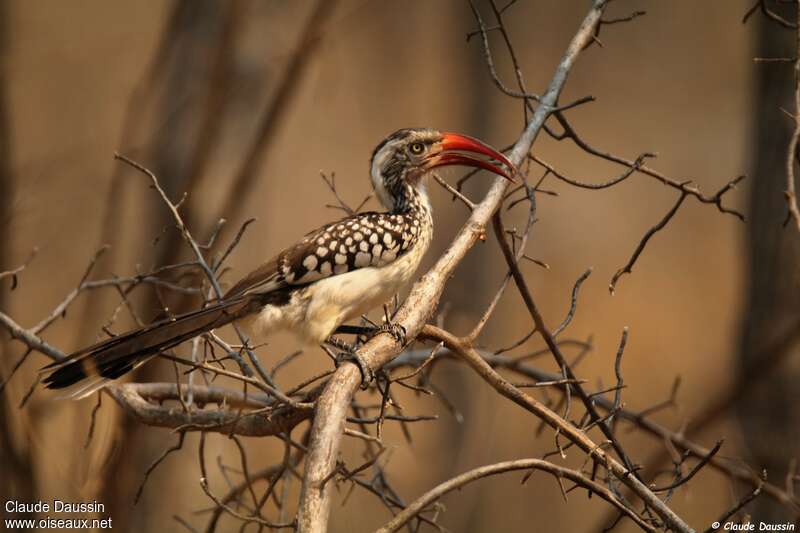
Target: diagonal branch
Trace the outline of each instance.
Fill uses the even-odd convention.
[[[410,520],[446,494],[458,489],[471,482],[493,475],[520,470],[540,470],[553,475],[557,480],[566,479],[573,481],[576,485],[585,487],[607,501],[633,520],[644,531],[653,532],[657,530],[645,521],[621,501],[606,487],[588,478],[579,471],[560,466],[540,459],[519,459],[517,460],[501,462],[473,469],[438,485],[411,503],[384,526],[378,529],[375,533],[390,533],[398,530]]]
[[[648,415],[653,412],[652,408],[641,411],[636,411],[615,405],[613,400],[593,393],[594,402],[607,413],[614,413],[614,420],[624,420],[661,442],[668,442],[680,450],[700,460],[706,459],[708,465],[731,479],[750,485],[754,488],[762,486],[763,492],[795,515],[800,515],[800,500],[788,491],[775,484],[764,482],[757,472],[745,465],[711,453],[713,450],[705,447],[690,439],[691,426],[677,431],[672,430],[654,421]],[[544,371],[524,363],[522,359],[514,358],[478,350],[479,355],[494,369],[504,369],[526,377],[536,383],[551,383],[562,380],[562,374]],[[417,366],[428,358],[428,350],[405,352],[394,360],[386,368],[408,365]],[[437,357],[463,359],[447,347],[437,353]],[[663,461],[659,459],[643,462],[651,469],[659,467]],[[741,393],[741,385],[733,385],[732,390]],[[701,426],[708,426],[713,419],[707,419]],[[567,384],[555,384],[563,390]]]
[[[0,324],[10,334],[12,338],[19,340],[31,349],[35,350],[48,356],[54,360],[59,361],[65,358],[66,354],[57,348],[51,345],[36,335],[36,333],[22,327],[9,316],[0,311]]]
[[[460,339],[437,327],[427,325],[424,329],[425,336],[436,341],[443,342],[448,349],[460,356],[488,383],[499,393],[535,415],[566,437],[585,452],[596,462],[602,465],[639,497],[647,506],[651,507],[672,531],[687,533],[694,531],[663,502],[623,464],[617,461],[603,450],[601,444],[596,444],[585,433],[534,398],[523,393],[495,371],[475,349],[464,344]]]
[[[513,254],[504,236],[504,227],[499,213],[495,213],[493,221],[496,236],[519,292],[522,297],[537,330],[540,334],[556,360],[559,367],[565,373],[564,378],[577,382],[571,367],[566,361],[555,339],[555,335],[548,329],[540,312],[534,301],[523,275],[514,261]],[[600,429],[612,445],[628,471],[636,476],[633,464],[616,438],[606,421],[602,421],[594,406],[594,402],[581,386],[578,384],[572,387],[576,390],[586,409],[593,421],[598,421]]]

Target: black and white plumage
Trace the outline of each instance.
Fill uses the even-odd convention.
[[[279,330],[290,330],[308,345],[325,343],[339,326],[388,301],[414,274],[431,241],[433,230],[433,219],[424,179],[433,168],[448,165],[464,165],[483,168],[512,180],[514,167],[502,154],[473,138],[424,128],[398,130],[377,146],[371,158],[370,175],[376,195],[387,211],[359,213],[314,230],[236,283],[218,303],[111,338],[72,354],[64,361],[53,363],[42,370],[48,374],[44,380],[49,388],[72,388],[72,396],[78,398],[86,396],[162,352],[211,329],[233,322],[242,327],[247,335],[256,340]],[[468,154],[480,154],[499,162],[505,168]]]

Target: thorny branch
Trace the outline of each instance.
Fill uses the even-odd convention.
[[[439,328],[428,325],[422,330],[425,336],[434,340],[445,343],[445,346],[466,360],[469,365],[499,393],[535,415],[566,437],[585,452],[591,459],[607,469],[655,511],[668,527],[675,531],[693,531],[627,468],[607,454],[602,447],[591,440],[586,433],[561,417],[537,400],[523,393],[490,367],[475,349],[465,344],[459,339]],[[572,388],[572,384],[566,386]]]
[[[571,179],[534,154],[528,154],[528,158],[546,169],[545,177],[549,174],[573,186],[588,189],[600,189],[612,187],[624,181],[637,172],[651,177],[677,190],[682,198],[692,196],[702,203],[715,205],[720,212],[733,215],[743,221],[745,215],[735,210],[722,206],[723,196],[745,177],[740,176],[727,183],[715,194],[710,196],[702,193],[692,180],[676,180],[644,165],[645,159],[655,157],[655,154],[645,152],[632,161],[614,154],[597,149],[586,142],[578,133],[563,113],[574,106],[569,105],[561,107],[553,107],[549,110],[563,130],[558,134],[546,122],[543,128],[549,136],[558,141],[569,139],[579,148],[588,154],[626,167],[625,171],[619,176],[602,183],[593,184]],[[480,28],[467,36],[481,35],[485,60],[492,79],[499,90],[511,98],[523,99],[526,119],[534,101],[542,105],[542,100],[538,95],[527,92],[520,67],[503,20],[503,13],[511,4],[499,10],[494,0],[490,2],[495,14],[497,25],[488,29],[473,2],[469,2]],[[507,87],[500,78],[495,66],[487,35],[490,30],[501,32],[507,50],[513,65],[519,90],[515,91]],[[644,12],[635,12],[628,16],[599,21],[586,47],[594,43],[603,46],[598,38],[601,26],[629,22],[645,14]],[[639,245],[632,261],[621,270],[630,269],[643,250],[652,233],[648,232]],[[459,190],[463,183],[475,173],[471,172],[458,183]],[[593,101],[592,96],[578,101],[582,103]],[[611,282],[612,293],[618,277]]]
[[[734,506],[719,517],[716,522],[724,524],[733,516],[737,513],[753,500],[758,497],[762,490],[765,482],[764,477],[762,474],[761,482],[753,491],[749,493],[738,502]],[[715,528],[710,527],[703,532],[706,533],[711,533]]]
[[[567,479],[582,487],[600,496],[633,520],[644,531],[653,532],[657,530],[641,518],[623,502],[608,488],[588,478],[581,472],[538,459],[520,459],[518,460],[502,462],[477,468],[442,483],[420,497],[395,516],[390,522],[378,529],[375,533],[389,533],[398,530],[410,520],[446,494],[458,489],[471,482],[493,475],[521,470],[541,470],[554,476],[556,480]]]
[[[317,402],[298,514],[299,528],[303,531],[325,531],[330,505],[330,488],[323,483],[334,470],[348,406],[358,385],[358,373],[350,364],[339,368],[329,381]],[[434,267],[414,287],[408,298],[394,318],[395,323],[402,325],[411,339],[422,330],[425,323],[432,314],[445,281],[454,267],[475,241],[498,208],[507,187],[503,180],[497,180],[484,199],[473,211],[469,221]],[[509,158],[517,165],[521,164],[551,111],[557,104],[558,97],[577,56],[591,37],[607,2],[596,0],[567,50],[541,103],[511,153]],[[670,528],[679,531],[690,531],[689,527],[631,474],[630,470],[609,458],[577,429],[568,433],[591,455],[601,457],[617,476],[636,491]],[[374,368],[379,368],[391,360],[402,348],[397,341],[386,335],[378,335],[360,348],[361,356]],[[551,410],[536,408],[534,412],[565,430],[570,425],[560,426]]]
[[[754,487],[763,486],[763,492],[800,516],[800,500],[790,492],[778,486],[761,480],[758,474],[738,461],[717,457],[711,450],[689,439],[684,428],[678,431],[671,430],[651,420],[649,416],[661,408],[675,406],[675,387],[673,387],[670,398],[657,406],[640,411],[633,411],[617,405],[615,401],[593,392],[590,394],[596,404],[608,414],[614,414],[614,420],[623,420],[635,426],[640,430],[661,442],[668,442],[676,448],[700,460],[707,458],[706,463],[726,476]],[[536,383],[552,383],[561,380],[561,374],[544,371],[525,364],[525,356],[510,357],[481,351],[479,354],[493,369],[510,371],[532,380]],[[428,354],[424,352],[406,352],[394,360],[390,366],[403,364],[414,366],[425,360]],[[440,351],[438,357],[454,357],[454,353],[448,349]],[[648,461],[647,464],[658,464],[658,461]],[[560,384],[555,384],[561,388],[566,388]]]

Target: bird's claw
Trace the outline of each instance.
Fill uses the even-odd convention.
[[[402,345],[405,345],[407,341],[407,332],[404,326],[396,323],[391,322],[387,322],[376,328],[377,330],[376,334],[383,333],[387,333],[391,335],[396,341]]]

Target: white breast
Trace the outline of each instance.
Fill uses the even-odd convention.
[[[338,326],[382,305],[401,289],[414,275],[430,243],[430,235],[423,235],[409,252],[389,264],[379,267],[368,267],[316,281],[307,287],[294,293],[289,303],[280,307],[268,305],[258,314],[243,321],[242,325],[248,330],[248,334],[258,339],[278,330],[287,329],[293,332],[303,341],[309,344],[319,344],[328,338]]]

